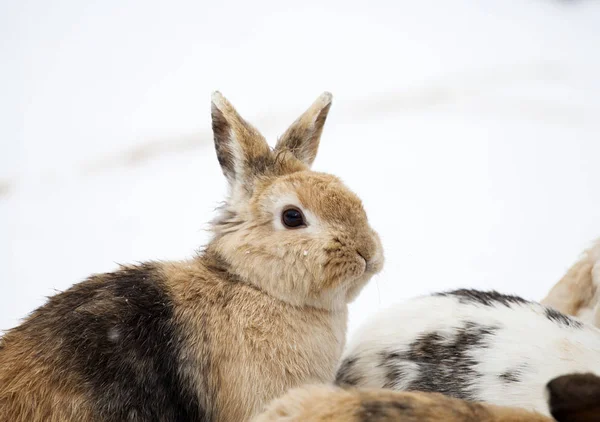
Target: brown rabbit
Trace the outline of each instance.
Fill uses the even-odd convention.
[[[272,402],[264,413],[255,418],[252,422],[442,422],[552,422],[551,418],[522,409],[497,406],[481,403],[477,403],[451,398],[438,393],[408,392],[401,392],[383,389],[343,389],[338,387],[323,385],[316,385],[293,389],[284,396]]]
[[[588,323],[600,328],[600,238],[592,247],[585,251],[579,261],[574,264],[563,277],[550,291],[541,303],[551,307],[565,314],[575,316]]]
[[[212,103],[212,122],[216,154],[231,191],[213,226],[214,237],[202,252],[186,262],[151,262],[121,268],[111,273],[96,275],[55,296],[0,340],[0,421],[22,422],[51,421],[204,421],[240,422],[248,420],[272,399],[303,383],[332,382],[345,340],[348,304],[383,263],[381,240],[369,225],[360,200],[334,176],[311,171],[332,96],[324,93],[282,136],[273,151],[255,128],[241,118],[226,98],[215,92]]]

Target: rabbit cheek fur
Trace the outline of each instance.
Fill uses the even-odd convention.
[[[284,396],[272,402],[264,413],[252,422],[412,422],[468,422],[472,421],[485,422],[553,422],[550,418],[522,409],[501,407],[455,399],[437,393],[407,392],[400,392],[382,389],[343,389],[332,386],[319,385],[293,389]]]
[[[521,407],[549,414],[543,392],[546,382],[561,374],[585,371],[600,372],[600,330],[554,310],[518,297],[472,290],[460,290],[452,292],[414,299],[383,312],[360,329],[349,343],[337,375],[337,383],[341,385],[439,392],[457,398],[500,405]]]
[[[124,267],[113,273],[94,276],[53,297],[0,340],[0,420],[20,421],[178,421],[185,420],[231,422],[247,421],[269,401],[301,383],[332,382],[345,339],[347,304],[383,264],[380,240],[369,226],[360,200],[335,177],[310,171],[332,97],[325,93],[289,128],[272,151],[259,133],[239,116],[230,103],[217,93],[213,97],[212,114],[217,156],[230,187],[229,196],[213,224],[214,238],[198,256],[186,262],[160,262]],[[292,230],[282,226],[281,210],[290,205],[302,211],[305,225]]]

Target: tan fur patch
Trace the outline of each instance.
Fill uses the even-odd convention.
[[[207,352],[204,347],[210,345],[212,360],[210,364],[210,391],[214,391],[214,403],[219,421],[244,421],[260,410],[265,403],[282,394],[289,388],[308,382],[327,382],[333,380],[336,367],[345,340],[346,320],[346,310],[332,312],[314,308],[298,308],[275,299],[253,286],[234,278],[226,279],[204,268],[218,268],[218,264],[209,262],[206,257],[200,262],[190,262],[188,266],[167,264],[164,268],[178,311],[178,318],[189,334],[187,341],[190,346],[186,353],[188,376],[195,384],[203,384],[205,380],[197,379],[198,368],[204,366],[203,360]]]
[[[60,355],[61,340],[47,335],[41,345],[25,332],[13,330],[5,334],[0,340],[0,421],[23,422],[63,422],[92,421],[90,398],[86,396],[80,380],[75,373],[61,371],[62,362],[54,358]]]
[[[586,322],[600,327],[600,288],[599,290],[600,278],[600,239],[594,245],[583,253],[581,258],[571,267],[563,277],[550,291],[541,303],[568,315],[579,317]]]
[[[333,386],[317,385],[295,389],[270,404],[265,412],[252,421],[255,422],[403,422],[552,422],[551,418],[524,410],[469,402],[448,397],[436,393],[400,392],[388,390],[345,390]]]

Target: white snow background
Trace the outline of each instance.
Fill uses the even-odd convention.
[[[600,1],[519,0],[271,1],[60,1],[0,1],[0,329],[10,328],[49,296],[94,273],[116,269],[116,263],[189,257],[208,240],[207,225],[226,188],[215,156],[210,129],[210,93],[217,88],[272,141],[325,89],[335,96],[314,169],[339,175],[363,200],[372,223],[382,236],[387,260],[384,271],[371,282],[351,308],[350,330],[378,309],[414,295],[465,286],[515,293],[539,300],[600,231]]]

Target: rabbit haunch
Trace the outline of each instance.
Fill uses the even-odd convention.
[[[428,422],[551,422],[555,420],[559,422],[596,422],[600,413],[600,377],[590,374],[575,373],[563,375],[552,380],[546,385],[549,409],[554,418],[520,408],[481,403],[452,398],[438,393],[393,391],[388,389],[363,389],[349,388],[345,389],[328,385],[315,385],[292,389],[283,396],[270,403],[264,413],[255,418],[252,422]]]
[[[337,375],[337,383],[343,385],[438,392],[457,398],[523,408],[548,413],[543,391],[547,381],[563,374],[588,371],[600,373],[600,330],[545,306],[514,296],[471,290],[459,290],[451,292],[413,299],[384,311],[363,326],[349,343]]]
[[[338,387],[323,385],[316,385],[293,389],[284,396],[271,402],[264,413],[255,418],[252,422],[440,422],[554,422],[549,417],[522,409],[498,406],[455,399],[438,393],[412,392],[402,392],[385,389],[343,389]]]
[[[370,227],[359,199],[335,177],[310,171],[332,96],[324,94],[286,131],[272,151],[257,130],[243,120],[227,100],[217,93],[213,96],[212,117],[216,154],[231,191],[213,226],[214,238],[194,259],[183,262],[152,262],[94,276],[53,297],[0,340],[0,420],[21,421],[181,421],[246,421],[287,389],[309,382],[332,382],[345,339],[347,305],[384,262],[378,236]],[[282,225],[282,212],[290,207],[297,211],[297,223],[294,228]]]

